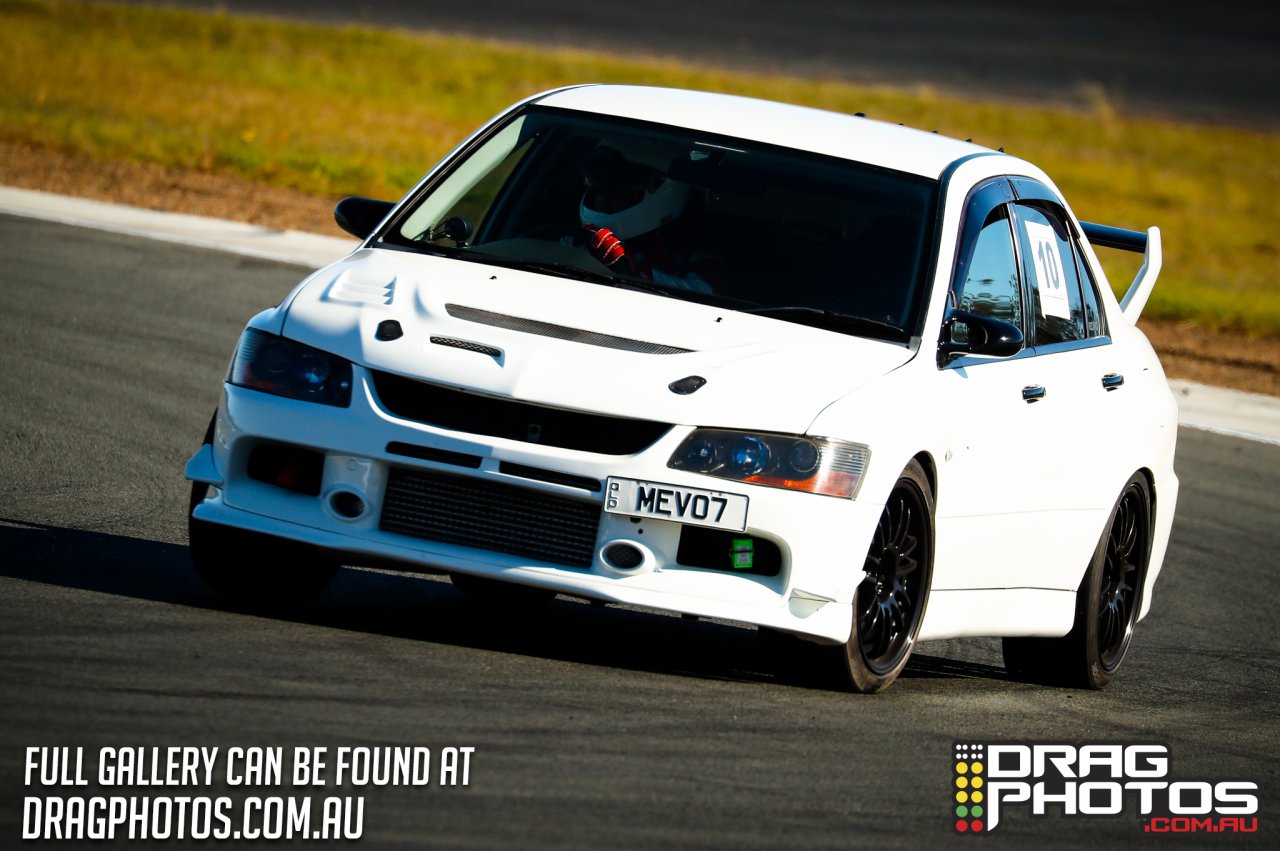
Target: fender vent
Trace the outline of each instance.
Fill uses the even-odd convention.
[[[455,304],[446,304],[446,309],[452,317],[500,328],[583,344],[645,354],[666,355],[688,353],[692,350],[598,333],[489,311]]]

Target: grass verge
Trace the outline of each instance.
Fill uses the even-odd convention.
[[[105,162],[129,162],[212,175],[328,198],[351,194],[398,198],[429,166],[481,122],[521,96],[568,83],[587,81],[643,83],[721,91],[853,112],[1001,146],[1046,168],[1083,218],[1128,227],[1161,226],[1165,237],[1165,268],[1146,315],[1259,337],[1280,337],[1280,242],[1273,230],[1280,219],[1280,133],[1123,117],[1100,94],[1086,112],[948,98],[927,89],[905,90],[736,73],[660,59],[634,59],[356,27],[334,28],[170,10],[39,0],[0,0],[0,142]],[[1109,275],[1120,289],[1133,277],[1125,258],[1107,258]]]

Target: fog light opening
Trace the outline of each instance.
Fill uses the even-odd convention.
[[[266,442],[254,446],[249,456],[246,473],[252,479],[293,492],[316,496],[320,495],[324,455],[303,447]]]
[[[602,552],[602,557],[607,565],[617,570],[632,570],[642,565],[645,558],[643,551],[635,545],[627,542],[618,542],[607,545]]]
[[[334,513],[345,519],[356,519],[362,516],[366,511],[366,504],[363,498],[351,491],[338,491],[329,496],[329,504]]]

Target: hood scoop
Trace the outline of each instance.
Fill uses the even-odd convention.
[[[610,335],[499,313],[452,303],[444,305],[450,316],[463,320],[500,328],[583,344],[644,354],[665,355],[688,353],[692,350]]]

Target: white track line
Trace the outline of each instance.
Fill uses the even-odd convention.
[[[10,187],[0,187],[0,212],[128,235],[159,240],[315,268],[322,266],[349,253],[358,244],[353,238],[339,238],[271,228],[195,215],[169,213]]]

